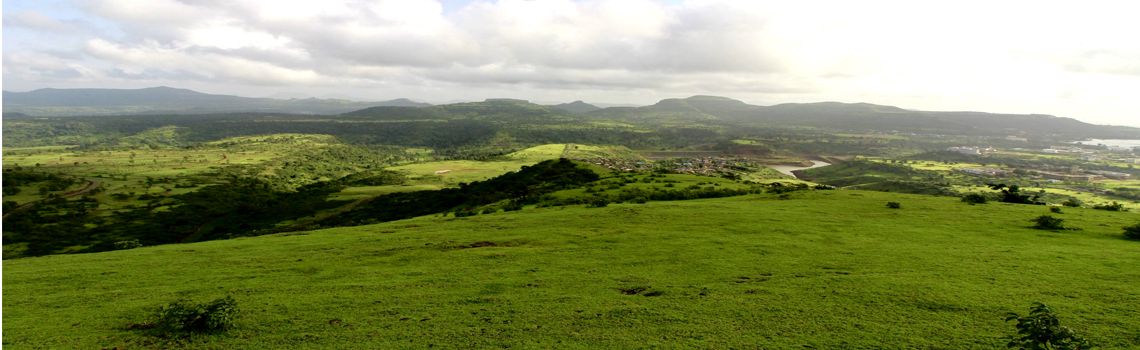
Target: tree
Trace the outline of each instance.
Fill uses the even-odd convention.
[[[1040,197],[1036,196],[1030,199],[1030,196],[1021,194],[1019,186],[1014,185],[1008,186],[1003,183],[1001,184],[992,184],[986,184],[990,189],[1001,191],[1002,197],[1001,201],[1006,203],[1023,204],[1038,204],[1037,199]]]
[[[1030,221],[1035,222],[1034,228],[1038,229],[1047,230],[1059,230],[1064,229],[1063,224],[1063,219],[1056,218],[1050,215],[1042,215]]]
[[[1080,336],[1067,327],[1061,326],[1059,318],[1047,305],[1040,303],[1034,303],[1029,314],[1025,316],[1021,316],[1016,313],[1007,313],[1006,322],[1016,320],[1017,335],[1011,337],[1007,347],[1012,348],[1039,350],[1082,350],[1094,348],[1091,342]]]

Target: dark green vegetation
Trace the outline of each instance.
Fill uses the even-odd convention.
[[[224,331],[234,326],[236,319],[241,315],[236,300],[231,297],[227,297],[214,300],[208,303],[197,303],[185,300],[179,300],[161,308],[156,317],[155,325],[162,331],[205,332],[211,332]]]
[[[1129,226],[1124,227],[1124,235],[1129,238],[1133,239],[1140,240],[1140,223]]]
[[[379,102],[359,102],[330,99],[291,99],[251,98],[223,95],[204,94],[190,90],[165,87],[154,87],[134,90],[114,89],[43,89],[27,92],[3,92],[4,114],[15,113],[36,116],[79,116],[121,114],[162,113],[274,112],[284,112],[322,114],[341,113],[374,106],[396,106],[423,107],[431,105],[403,99]]]
[[[1061,326],[1059,318],[1049,306],[1036,302],[1027,316],[1021,316],[1016,313],[1010,313],[1006,321],[1017,321],[1016,325],[1017,333],[1006,346],[1013,348],[1035,350],[1086,350],[1095,347],[1092,343],[1066,326]]]
[[[99,253],[6,260],[4,264],[4,348],[98,349],[103,347],[200,349],[461,348],[514,347],[577,349],[618,348],[888,348],[997,349],[1005,346],[1012,329],[1003,316],[1037,300],[1063,312],[1065,325],[1105,349],[1140,348],[1140,320],[1133,307],[1140,303],[1140,244],[1122,238],[1119,228],[1136,222],[1135,214],[1078,208],[1066,209],[1066,225],[1085,230],[1056,232],[1032,230],[1026,221],[1040,214],[1039,206],[996,203],[973,207],[954,198],[839,190],[764,194],[702,200],[539,208],[464,217],[428,216],[382,224]],[[128,329],[174,299],[212,300],[233,295],[243,314],[228,332],[159,338],[146,330]],[[883,207],[887,201],[905,203],[903,211]]]

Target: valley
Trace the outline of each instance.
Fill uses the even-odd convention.
[[[1124,228],[1140,222],[1140,170],[1133,167],[1138,150],[1072,142],[1140,134],[1140,129],[1080,126],[1045,118],[1022,130],[976,128],[973,119],[862,104],[750,105],[720,97],[698,96],[645,106],[592,109],[577,103],[569,110],[504,99],[434,106],[379,106],[338,114],[237,113],[4,118],[4,345],[15,348],[297,349],[371,348],[922,348],[995,349],[1012,328],[1002,317],[1042,301],[1062,311],[1066,321],[1105,348],[1140,347],[1140,317],[1126,306],[1140,302],[1140,242],[1124,236]],[[175,333],[153,330],[154,310],[179,299],[205,301],[232,296],[242,313],[231,332]],[[1037,229],[1031,221],[1046,215],[1062,221],[1061,228]],[[859,128],[824,121],[843,117],[869,120]],[[892,118],[911,120],[904,131]]]

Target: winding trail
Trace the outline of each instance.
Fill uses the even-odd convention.
[[[314,223],[342,213],[352,209],[364,202],[387,194],[378,194],[363,198],[358,200],[340,209],[335,212],[329,214],[306,222],[295,225],[297,227],[304,227]]]
[[[98,180],[92,179],[84,179],[89,182],[89,185],[82,189],[59,195],[26,203],[4,214],[1,219],[7,218],[11,214],[31,207],[35,204],[42,201],[58,198],[71,198],[82,195],[98,187],[100,183]]]

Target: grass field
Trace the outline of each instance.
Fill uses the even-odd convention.
[[[4,260],[4,347],[14,349],[95,349],[122,346],[128,349],[302,349],[543,348],[576,349],[620,348],[913,349],[1001,349],[1014,328],[1003,320],[1005,312],[1025,313],[1032,302],[1050,303],[1068,325],[1106,349],[1140,348],[1140,242],[1123,239],[1120,227],[1140,222],[1140,214],[1066,208],[1059,216],[1078,231],[1042,231],[1029,228],[1029,220],[1048,211],[1039,206],[995,204],[971,206],[952,198],[843,190],[793,193],[787,200],[766,194],[704,200],[612,205],[604,208],[556,207],[460,218],[431,216],[376,225],[90,254]],[[233,330],[223,334],[158,337],[126,326],[146,321],[157,307],[181,298],[204,301],[232,295],[244,313]],[[887,209],[887,201],[901,202],[901,209]]]
[[[614,146],[595,146],[575,144],[547,144],[533,147],[508,154],[496,160],[490,161],[441,161],[429,162],[390,167],[389,170],[399,171],[404,173],[417,182],[430,183],[439,183],[445,186],[454,186],[461,182],[470,182],[487,180],[511,171],[518,171],[521,167],[535,164],[544,160],[562,158],[592,158],[596,157],[613,158],[638,158],[638,154],[624,147]]]

